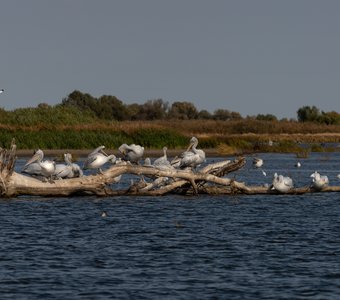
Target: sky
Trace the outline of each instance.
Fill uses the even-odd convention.
[[[149,100],[162,99],[170,104],[177,101],[187,101],[193,103],[198,110],[207,110],[212,113],[218,108],[238,112],[243,116],[254,116],[260,114],[272,114],[280,118],[296,118],[298,109],[304,106],[314,106],[325,112],[340,111],[340,1],[336,0],[181,0],[116,0],[2,0],[0,14],[0,87],[6,91],[0,95],[0,107],[9,110],[22,107],[36,107],[39,103],[58,104],[75,89],[96,97],[114,95],[126,104],[137,103],[142,104]]]

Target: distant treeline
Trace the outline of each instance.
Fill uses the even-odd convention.
[[[114,96],[103,96],[95,98],[88,94],[84,94],[79,91],[74,91],[58,104],[53,106],[43,103],[31,108],[20,108],[9,111],[0,108],[0,147],[8,147],[12,138],[16,138],[18,148],[25,149],[90,149],[102,144],[109,148],[115,149],[123,143],[137,143],[149,148],[161,148],[165,146],[172,148],[185,148],[191,136],[196,135],[199,139],[201,148],[214,148],[224,145],[244,151],[288,151],[297,142],[317,143],[322,142],[340,142],[340,115],[335,112],[326,113],[320,111],[315,107],[304,106],[297,111],[297,120],[278,119],[273,115],[262,115],[242,117],[239,113],[218,108],[213,114],[206,111],[198,111],[191,102],[175,102],[171,105],[161,99],[147,101],[143,104],[125,104]],[[269,140],[277,141],[275,147],[265,148]]]
[[[64,99],[63,98],[61,106],[72,106],[84,111],[90,112],[100,119],[122,121],[149,120],[147,121],[168,119],[189,120],[197,119],[202,120],[239,120],[243,119],[240,113],[221,108],[216,110],[212,113],[206,110],[198,111],[193,103],[185,101],[177,101],[171,104],[160,99],[149,100],[142,104],[125,104],[120,100],[114,96],[103,95],[97,99],[89,94],[75,90]],[[316,122],[322,124],[340,125],[340,114],[336,112],[322,112],[314,106],[305,106],[297,110],[297,119],[301,122]],[[259,114],[256,116],[248,116],[245,118],[267,121],[278,121],[277,117],[272,114]]]
[[[206,110],[198,110],[193,103],[186,101],[177,101],[170,104],[161,99],[149,100],[142,104],[125,104],[115,96],[108,95],[104,95],[97,98],[85,93],[75,90],[63,99],[61,103],[54,106],[43,103],[39,104],[36,108],[21,108],[10,111],[6,111],[0,108],[0,123],[4,124],[27,125],[34,125],[38,123],[44,123],[40,119],[46,111],[53,109],[52,122],[69,124],[80,123],[91,123],[94,119],[106,121],[142,121],[165,120],[208,120],[225,121],[248,120],[271,121],[280,121],[272,114],[259,114],[255,116],[250,116],[242,117],[240,113],[221,108],[216,110],[212,113]],[[315,106],[305,106],[297,109],[297,121],[301,122],[310,122],[331,125],[340,125],[340,114],[336,112],[327,112],[321,111]],[[281,121],[296,121],[293,119],[289,120],[283,118]]]

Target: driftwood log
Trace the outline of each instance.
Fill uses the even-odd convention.
[[[111,167],[100,174],[84,176],[78,178],[66,179],[45,182],[41,180],[15,172],[14,168],[16,160],[16,147],[14,139],[9,150],[4,149],[0,149],[0,189],[1,197],[15,197],[20,195],[43,196],[60,196],[83,195],[109,196],[120,195],[148,195],[159,196],[171,193],[182,194],[278,194],[280,193],[267,186],[249,186],[224,176],[245,166],[246,161],[244,157],[238,158],[232,161],[228,160],[210,164],[198,170],[162,170],[148,166],[134,165],[127,163],[112,165]],[[131,184],[126,190],[120,190],[114,189],[115,177],[125,174],[131,174],[141,176],[141,180],[135,184]],[[310,192],[317,192],[310,187],[304,187],[300,188],[294,188],[285,194],[302,194]],[[321,191],[332,192],[340,192],[340,187],[327,187]]]

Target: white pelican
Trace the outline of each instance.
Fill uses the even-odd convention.
[[[275,173],[273,179],[272,185],[272,189],[274,189],[278,191],[283,193],[287,192],[291,189],[293,188],[293,183],[292,178],[281,175],[277,175],[279,174]]]
[[[55,167],[55,171],[53,175],[58,179],[66,178],[72,176],[73,173],[70,158],[68,153],[65,153],[64,156],[64,162],[65,160],[66,164],[56,164]]]
[[[144,153],[144,147],[143,147],[139,145],[131,144],[132,145],[122,144],[118,149],[121,154],[123,155],[123,159],[132,163],[134,163],[138,164],[139,160],[143,157]]]
[[[23,168],[21,172],[32,176],[42,176],[41,168],[39,164],[40,163],[34,162],[27,165],[27,163]]]
[[[38,163],[41,169],[41,175],[52,180],[52,177],[55,171],[55,162],[50,160],[47,160],[43,161],[44,155],[43,151],[40,149],[38,149],[30,160],[28,160],[24,167],[24,168],[33,163]]]
[[[159,169],[172,169],[173,167],[170,162],[167,158],[167,147],[163,147],[163,156],[162,156],[158,158],[154,161],[153,166]]]
[[[196,165],[194,167],[200,166],[201,164],[205,162],[206,158],[205,152],[203,150],[199,149],[196,148],[198,144],[198,139],[196,137],[192,137],[191,141],[193,142],[192,150],[196,156],[197,157],[195,163]]]
[[[144,159],[144,163],[143,166],[149,167],[153,167],[152,162],[151,164],[151,159],[148,157]]]
[[[96,155],[94,154],[101,153],[105,155],[108,156],[104,151],[105,147],[106,146],[102,145],[100,146],[95,149],[90,153],[89,152],[88,156]]]
[[[205,153],[203,150],[199,149],[196,148],[198,144],[198,140],[196,137],[192,137],[188,149],[179,156],[174,158],[171,162],[171,165],[176,168],[195,168],[205,162]]]
[[[100,173],[102,172],[101,167],[106,163],[110,161],[112,163],[116,162],[116,157],[114,154],[110,155],[105,154],[101,153],[103,152],[102,150],[104,146],[100,146],[90,153],[84,163],[83,170],[90,169],[97,169]]]
[[[83,176],[83,172],[81,168],[78,164],[72,162],[72,154],[68,153],[66,153],[65,156],[65,161],[70,164],[72,168],[72,172],[66,177],[69,178],[81,177]]]
[[[328,186],[329,182],[329,180],[327,176],[325,175],[322,176],[316,171],[309,176],[312,177],[312,186],[317,190],[322,190],[323,188]]]
[[[72,163],[72,155],[69,153],[65,153],[64,155],[64,159],[66,163],[66,165],[64,164],[56,164],[56,170],[54,176],[56,176],[58,178],[72,178],[79,177],[83,176],[83,172],[79,165]]]

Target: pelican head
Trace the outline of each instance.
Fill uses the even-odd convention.
[[[40,149],[39,149],[35,151],[34,154],[31,159],[28,160],[25,165],[26,166],[32,163],[37,162],[41,162],[43,160],[44,154],[42,150]]]

